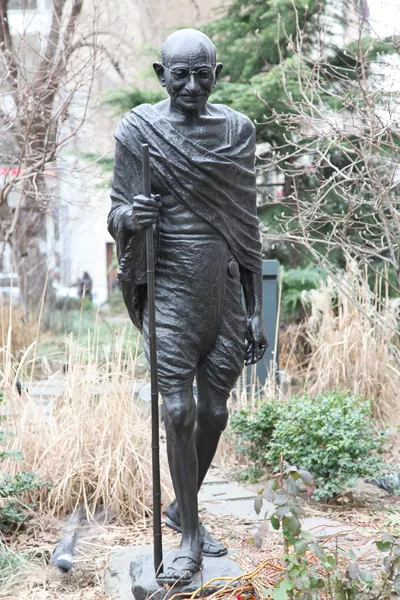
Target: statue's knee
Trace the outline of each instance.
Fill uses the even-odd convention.
[[[213,411],[213,415],[214,425],[217,430],[221,432],[222,432],[226,429],[228,421],[228,411],[225,407],[224,409],[220,409],[216,411]]]
[[[176,400],[169,402],[164,402],[164,420],[176,431],[188,430],[194,426],[195,422],[193,409],[186,404]]]
[[[211,428],[219,432],[223,432],[226,428],[228,420],[228,412],[227,408],[221,408],[215,409],[210,408],[199,411],[198,415],[198,419],[202,426],[206,428]]]

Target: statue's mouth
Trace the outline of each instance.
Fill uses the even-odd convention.
[[[196,102],[204,95],[200,94],[196,94],[198,95],[182,95],[182,96],[187,102],[192,103]]]

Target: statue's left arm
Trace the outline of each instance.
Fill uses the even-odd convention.
[[[268,342],[266,333],[263,322],[262,311],[262,259],[260,250],[259,261],[259,268],[256,270],[251,270],[242,265],[240,266],[241,280],[245,302],[247,318],[247,349],[245,359],[245,365],[254,364],[261,360],[268,346]],[[241,132],[242,140],[246,140],[248,167],[253,176],[253,183],[250,187],[246,200],[246,204],[251,215],[257,216],[256,176],[255,171],[255,126],[245,117]]]
[[[267,337],[263,322],[262,313],[262,275],[251,271],[241,266],[241,280],[245,301],[247,317],[247,338],[248,342],[245,359],[245,364],[248,365],[254,364],[262,359],[268,345]]]

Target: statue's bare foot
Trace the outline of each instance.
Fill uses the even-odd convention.
[[[210,557],[218,557],[226,555],[228,551],[226,547],[222,543],[215,539],[202,523],[200,523],[200,529],[203,539],[203,555]],[[166,525],[179,533],[182,533],[182,531],[179,513],[175,503],[171,503],[166,510],[166,518],[165,523]]]
[[[161,584],[180,585],[187,585],[192,581],[193,577],[202,567],[202,553],[201,548],[196,552],[182,548],[180,548],[172,562],[166,569],[165,572],[157,576],[157,582]]]

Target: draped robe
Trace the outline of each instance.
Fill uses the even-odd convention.
[[[222,105],[213,105],[226,117],[231,134],[228,139],[219,140],[217,135],[214,149],[205,148],[192,136],[186,136],[153,106],[145,104],[134,109],[119,125],[115,133],[116,140],[130,151],[137,171],[141,164],[141,145],[146,142],[149,146],[152,174],[153,193],[159,188],[166,190],[199,217],[211,225],[222,235],[240,266],[256,273],[261,273],[261,246],[256,209],[256,186],[254,166],[255,137],[253,124],[244,115]],[[119,275],[123,297],[132,321],[141,331],[143,324],[143,308],[146,298],[145,240],[144,232],[128,236],[122,225],[120,208],[125,211],[134,198],[129,198],[130,190],[117,190],[115,184],[111,195],[113,203],[108,219],[109,230],[116,241],[120,268]],[[143,192],[138,188],[133,195]],[[125,168],[133,168],[127,164]]]

